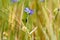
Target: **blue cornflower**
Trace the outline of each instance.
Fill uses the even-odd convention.
[[[29,14],[33,14],[34,11],[28,8],[25,8],[25,10],[23,10]]]
[[[30,10],[30,14],[33,14],[34,11],[32,10]]]
[[[18,2],[18,0],[12,0],[12,2]]]

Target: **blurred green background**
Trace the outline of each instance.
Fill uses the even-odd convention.
[[[14,0],[0,0],[0,40],[60,40],[60,0],[17,0],[15,3]],[[26,14],[28,13],[24,11],[25,7],[26,9],[27,7],[32,10],[34,11],[34,13],[30,15]]]

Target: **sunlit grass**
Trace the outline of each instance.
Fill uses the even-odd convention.
[[[60,2],[59,0],[42,0],[44,1],[40,0],[19,0],[16,2],[17,1],[7,0],[0,0],[0,40],[60,40],[60,10],[58,12],[58,9],[60,9]],[[30,11],[29,12],[27,11],[28,12],[23,11],[26,9],[24,8],[29,8]],[[31,15],[30,13],[32,9],[33,11],[33,12]]]

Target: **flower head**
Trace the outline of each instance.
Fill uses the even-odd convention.
[[[30,8],[25,8],[25,10],[23,10],[29,14],[33,14],[33,10],[29,9]]]
[[[12,0],[12,2],[18,2],[18,0]]]

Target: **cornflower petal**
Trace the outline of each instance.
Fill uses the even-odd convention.
[[[18,2],[18,0],[12,0],[12,2]]]
[[[29,13],[30,9],[29,11],[29,8],[25,8],[25,10],[24,11],[28,13]]]
[[[30,10],[30,14],[33,14],[34,11],[32,10]]]

